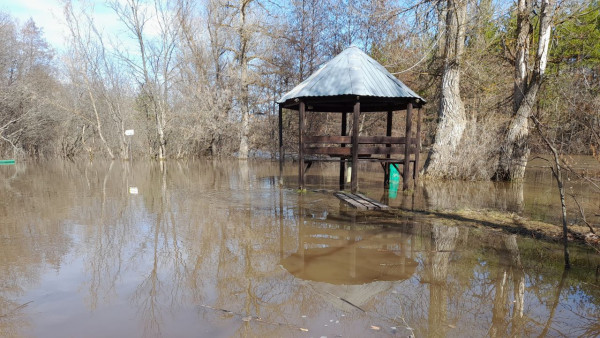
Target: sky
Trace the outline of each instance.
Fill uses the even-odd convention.
[[[56,48],[62,48],[65,44],[64,38],[65,36],[65,29],[63,23],[61,6],[57,0],[10,0],[1,2],[0,7],[0,11],[7,13],[12,17],[18,20],[21,25],[31,18],[33,19],[37,26],[43,29],[44,35],[49,44]]]
[[[63,7],[60,0],[0,0],[0,11],[7,13],[21,24],[32,18],[38,27],[42,29],[46,40],[55,50],[60,51],[66,49],[66,44],[67,30],[64,22]],[[93,5],[94,19],[98,28],[113,34],[117,34],[119,28],[118,19],[113,10],[107,7],[104,0],[87,0],[88,3]],[[75,5],[81,2],[73,1]]]

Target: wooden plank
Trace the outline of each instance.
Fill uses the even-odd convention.
[[[351,192],[354,193],[358,190],[358,145],[359,131],[360,105],[360,101],[356,101],[354,105],[353,114],[353,120],[352,143],[352,160],[351,183]]]
[[[348,147],[304,147],[304,154],[315,155],[346,156],[352,156],[352,148]],[[404,154],[405,152],[404,147],[368,146],[359,146],[357,154],[359,156],[377,155],[396,154]],[[410,146],[408,151],[414,151],[416,147]]]
[[[341,135],[343,136],[327,135],[319,135],[315,136],[304,136],[304,144],[351,144],[352,140],[351,136]],[[400,145],[406,143],[406,137],[378,136],[359,136],[358,141],[359,144],[391,144]],[[414,138],[410,138],[409,140],[413,145],[416,139]]]
[[[305,104],[301,101],[299,105],[299,171],[298,184],[300,190],[304,189],[304,142],[303,138],[304,136],[305,110]]]
[[[342,193],[334,193],[335,196],[341,200],[345,202],[351,206],[357,209],[362,210],[366,210],[366,207],[363,205],[350,198],[346,195]]]
[[[405,152],[404,147],[397,147],[375,146],[359,146],[358,148],[358,152],[359,156],[362,155],[366,155],[397,154],[402,154]]]
[[[344,193],[347,197],[362,205],[368,210],[374,210],[378,209],[378,207],[371,203],[359,197],[355,194],[350,193]]]
[[[282,115],[282,111],[283,107],[279,104],[278,115],[278,127],[279,147],[279,158],[280,174],[280,178],[283,166],[284,159],[283,150],[283,127],[282,129],[283,124]]]
[[[389,111],[387,112],[386,125],[386,137],[390,137],[392,136],[393,126],[393,111]],[[385,189],[389,186],[390,170],[388,165],[384,165],[384,189]],[[387,143],[385,147],[391,147],[391,144]],[[386,157],[388,159],[391,157],[390,154],[387,154]]]
[[[351,142],[351,137],[349,136],[334,136],[327,135],[323,136],[307,136],[305,139],[305,143],[308,144],[333,143],[334,144],[350,144]]]
[[[336,193],[336,196],[341,195],[345,198],[340,198],[352,205],[356,205],[360,204],[361,205],[368,210],[386,210],[390,207],[370,198],[360,193],[354,194],[344,192]]]
[[[406,142],[406,138],[404,137],[381,136],[380,136],[360,136],[358,142],[359,140],[359,144],[405,144]]]
[[[411,151],[410,147],[405,147],[404,158],[405,160],[405,164],[403,168],[403,190],[407,190],[409,186],[410,176],[409,177],[410,169],[410,159]],[[412,102],[407,103],[406,116],[406,130],[405,135],[407,139],[410,139],[412,135],[412,110],[413,106]]]
[[[344,162],[340,162],[339,175],[339,186],[340,190],[344,190],[345,189],[346,173],[346,163]],[[341,136],[346,138],[347,134],[347,113],[343,111],[342,115],[341,124]],[[346,145],[347,144],[343,143],[342,142],[341,147],[345,147]]]
[[[415,187],[418,183],[419,169],[419,165],[421,146],[420,137],[421,139],[421,133],[422,115],[420,107],[418,110],[416,138],[415,145],[415,160],[413,168],[413,178],[415,182]]]
[[[306,154],[316,155],[317,154],[323,155],[338,156],[350,156],[351,154],[351,148],[349,147],[344,148],[340,147],[309,147],[311,148],[306,148],[304,149]]]
[[[363,158],[358,160],[362,161],[373,162],[386,163],[390,163],[402,165],[404,164],[404,160],[402,158],[401,160],[397,159],[377,158]]]
[[[364,195],[360,193],[357,193],[356,195],[371,203],[375,205],[380,209],[385,210],[389,209],[389,206],[381,203]]]

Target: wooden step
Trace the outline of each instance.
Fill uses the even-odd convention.
[[[390,207],[386,205],[365,196],[361,194],[354,194],[346,192],[337,192],[333,194],[336,195],[335,196],[349,205],[359,210],[386,210]]]

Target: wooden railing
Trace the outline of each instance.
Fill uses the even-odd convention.
[[[352,152],[351,148],[352,140],[352,136],[306,136],[304,142],[304,153],[310,155],[327,155],[335,157],[342,157],[351,156]],[[406,137],[378,136],[359,136],[358,141],[358,155],[362,157],[373,155],[382,155],[405,154]],[[411,154],[416,152],[418,139],[414,138],[409,138],[409,150]]]

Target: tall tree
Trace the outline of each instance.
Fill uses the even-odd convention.
[[[444,177],[449,170],[448,165],[458,147],[466,126],[466,119],[465,108],[460,93],[460,82],[461,64],[465,41],[465,24],[467,9],[467,0],[447,0],[445,10],[446,16],[445,20],[444,53],[444,65],[440,92],[441,96],[438,114],[438,123],[434,142],[425,164],[424,173],[430,177]]]
[[[538,42],[533,69],[528,61],[529,57],[529,42],[532,38],[533,30],[531,26],[529,17],[536,14],[531,0],[519,0],[517,6],[516,55],[514,67],[514,89],[513,96],[514,102],[513,115],[506,132],[500,152],[500,156],[495,178],[499,180],[520,180],[524,178],[525,170],[530,151],[530,147],[528,143],[529,129],[529,119],[536,101],[539,90],[543,81],[548,59],[548,53],[552,28],[553,0],[541,0],[539,18]]]
[[[167,142],[170,117],[172,110],[171,96],[176,67],[176,60],[175,55],[178,45],[179,28],[176,15],[172,15],[175,4],[171,1],[160,1],[126,0],[125,2],[119,1],[113,1],[109,3],[127,29],[129,34],[135,39],[137,46],[137,53],[132,55],[126,51],[121,51],[121,56],[129,66],[131,75],[137,82],[140,87],[143,104],[152,115],[155,121],[157,137],[157,156],[159,160],[167,159]],[[147,28],[151,25],[158,29],[149,35]]]
[[[107,114],[99,97],[105,89],[102,77],[103,62],[106,58],[106,52],[98,32],[94,26],[91,17],[85,13],[80,16],[76,14],[72,2],[66,1],[64,8],[64,12],[70,34],[71,53],[67,56],[71,59],[69,66],[73,82],[77,82],[81,81],[88,100],[90,100],[79,106],[85,106],[89,105],[94,117],[96,132],[102,143],[105,150],[111,159],[116,158],[103,131],[104,124],[103,117]]]
[[[47,133],[58,118],[56,111],[48,102],[57,89],[57,82],[54,77],[53,58],[53,52],[44,38],[42,29],[31,19],[20,26],[9,16],[0,12],[0,153],[6,152],[15,157],[25,155],[38,156],[45,152],[50,152],[58,138],[52,133]]]
[[[241,131],[239,153],[239,158],[243,159],[247,159],[249,154],[250,110],[249,95],[250,88],[249,69],[249,60],[250,62],[249,52],[250,42],[252,33],[248,24],[248,13],[250,4],[255,0],[239,0],[238,7],[238,25],[237,29],[238,39],[238,46],[235,57],[238,63],[238,68],[240,79],[239,95],[240,95]]]

